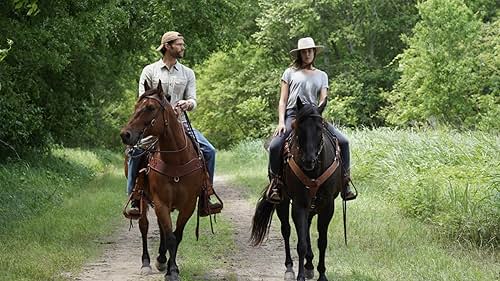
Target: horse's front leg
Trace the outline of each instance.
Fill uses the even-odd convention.
[[[166,246],[165,234],[163,228],[162,228],[159,220],[157,220],[158,222],[160,234],[160,242],[158,255],[156,261],[156,267],[159,271],[163,272],[167,267],[166,265],[167,261],[166,254],[167,249]]]
[[[148,251],[147,238],[149,223],[147,217],[147,206],[143,211],[142,215],[139,219],[139,227],[141,234],[143,251],[142,256],[142,260],[141,273],[142,275],[146,275],[151,273],[150,258]]]
[[[291,200],[288,199],[281,201],[276,210],[276,211],[281,224],[281,233],[284,240],[285,251],[286,257],[285,262],[286,270],[284,279],[287,281],[295,280],[295,274],[293,270],[293,262],[291,257],[290,246],[290,237],[291,229],[289,219],[289,207],[290,201]]]
[[[297,234],[298,240],[297,246],[298,258],[299,262],[298,269],[297,281],[305,281],[304,259],[307,252],[307,246],[308,216],[308,212],[306,208],[300,207],[293,205],[292,210],[292,216],[295,226]]]
[[[172,230],[171,210],[161,201],[156,200],[154,202],[156,215],[157,215],[160,226],[163,232],[161,236],[161,241],[171,257],[176,254],[176,241],[175,236]],[[172,281],[179,281],[178,270],[174,270],[174,272],[171,272],[170,264],[168,264],[167,269],[165,276],[165,280]],[[161,251],[161,246],[159,250]],[[160,251],[160,256],[162,254]]]
[[[195,209],[196,205],[196,198],[195,196],[190,205],[185,205],[183,208],[179,209],[179,213],[177,217],[176,224],[176,228],[174,232],[175,240],[175,246],[170,254],[168,262],[169,271],[171,275],[178,274],[180,273],[178,266],[176,262],[176,258],[178,247],[181,242],[183,238],[183,232],[186,225],[188,221],[192,215]],[[174,280],[176,279],[171,279]]]
[[[323,212],[318,215],[318,219],[317,228],[319,235],[318,241],[319,255],[319,260],[317,269],[320,275],[318,281],[328,281],[328,280],[325,274],[326,269],[325,264],[325,253],[327,246],[327,240],[328,228],[334,213],[334,201],[332,198],[331,201],[328,205],[323,211]]]
[[[310,232],[310,228],[314,214],[315,213],[310,212],[308,217],[307,232],[306,231],[307,237],[307,252],[305,258],[306,258],[305,269],[305,273],[306,279],[312,279],[314,276],[314,269],[313,260],[314,256],[311,245]]]

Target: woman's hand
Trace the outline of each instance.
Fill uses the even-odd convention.
[[[286,128],[285,124],[278,124],[278,125],[274,133],[274,136],[280,136],[284,134],[286,130]]]

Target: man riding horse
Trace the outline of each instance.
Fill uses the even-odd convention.
[[[204,137],[202,133],[190,126],[184,112],[193,110],[197,107],[196,96],[196,83],[194,71],[177,60],[183,58],[185,49],[184,39],[183,35],[175,31],[171,31],[164,33],[161,39],[161,43],[157,49],[163,55],[161,59],[144,67],[140,76],[139,87],[138,93],[140,98],[145,92],[145,83],[152,88],[156,88],[160,80],[161,86],[166,95],[170,96],[170,103],[175,109],[181,122],[185,125],[187,131],[197,140],[205,161],[209,176],[209,190],[208,195],[212,193],[215,165],[215,149],[211,143]],[[154,144],[155,139],[147,136],[139,141],[135,146],[128,148],[128,161],[127,194],[131,194],[136,183],[137,175],[142,163],[144,163],[143,157],[147,148]],[[207,206],[203,206],[201,216],[205,215],[219,213],[222,207],[220,203],[212,203],[209,198]],[[140,203],[138,199],[132,199],[130,207],[127,211],[127,215],[132,218],[138,217],[140,213]]]

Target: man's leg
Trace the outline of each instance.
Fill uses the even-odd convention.
[[[131,194],[135,185],[138,171],[142,156],[140,156],[143,152],[143,150],[139,148],[131,148],[128,154],[128,164],[127,187],[127,196]],[[129,210],[127,210],[127,213],[132,216],[135,216],[140,214],[139,206],[140,204],[139,200],[133,199]]]
[[[213,184],[215,169],[215,165],[216,151],[213,145],[204,137],[202,133],[197,130],[193,128],[193,131],[199,144],[205,160],[207,169],[208,171],[210,184],[213,190]],[[208,202],[208,206],[212,212],[209,213],[214,214],[221,211],[222,207],[221,203],[216,202],[214,203],[210,201],[210,196]]]
[[[328,123],[328,130],[332,133],[336,135],[339,142],[341,152],[342,168],[344,172],[343,178],[345,189],[345,194],[344,199],[347,201],[355,199],[358,196],[351,189],[349,183],[351,179],[350,176],[350,155],[349,142],[346,136],[340,132],[337,128],[335,128],[332,124]]]

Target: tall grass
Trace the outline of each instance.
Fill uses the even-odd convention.
[[[351,133],[353,160],[353,169],[358,179],[363,181],[362,190],[369,196],[381,196],[395,202],[406,215],[412,216],[435,226],[449,238],[462,242],[471,242],[483,246],[498,246],[500,225],[500,135],[480,132],[430,131],[405,131],[386,129],[367,131],[355,131]]]
[[[499,179],[500,143],[498,135],[475,132],[420,131],[378,129],[350,131],[345,132],[350,136],[353,179],[360,192],[359,198],[348,206],[349,245],[346,249],[343,243],[341,212],[339,200],[328,238],[329,242],[327,253],[328,278],[345,280],[496,280],[500,271],[498,251],[498,241],[500,197],[498,187]],[[257,197],[266,181],[267,153],[263,150],[261,141],[249,141],[241,144],[228,151],[219,153],[218,172],[227,174],[233,180],[247,188],[252,197]],[[313,235],[312,242],[318,237]]]

